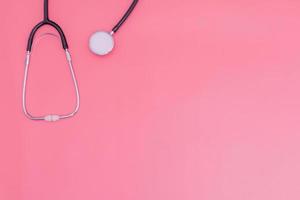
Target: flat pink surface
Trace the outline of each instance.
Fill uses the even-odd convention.
[[[96,30],[110,30],[131,2],[130,0],[50,0],[50,17],[61,25],[68,39],[80,88],[82,100],[80,112],[72,119],[55,123],[31,122],[24,117],[21,107],[21,89],[23,76],[25,48],[29,32],[34,25],[42,19],[42,0],[0,1],[1,30],[0,35],[0,92],[0,200],[212,200],[300,200],[300,194],[300,55],[300,1],[274,0],[213,0],[209,1],[191,0],[141,0],[133,14],[115,37],[117,45],[113,53],[105,57],[97,57],[90,53],[87,46],[89,35]],[[29,82],[28,100],[30,111],[34,113],[65,112],[73,108],[74,98],[72,84],[59,41],[50,37],[37,42],[33,51]]]

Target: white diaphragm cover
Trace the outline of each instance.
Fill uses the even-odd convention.
[[[89,47],[92,52],[98,55],[106,55],[112,51],[114,47],[114,39],[112,35],[112,33],[110,33],[103,31],[96,31],[98,32],[93,33],[90,38],[89,41]]]

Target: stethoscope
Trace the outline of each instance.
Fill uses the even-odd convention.
[[[73,67],[71,55],[69,51],[67,40],[65,35],[62,29],[58,24],[51,20],[49,18],[48,0],[44,0],[44,19],[33,28],[28,39],[27,47],[26,52],[25,67],[23,84],[22,95],[22,101],[23,111],[26,117],[32,120],[40,121],[43,120],[53,122],[63,119],[71,118],[79,111],[80,103],[80,96],[76,76]],[[30,63],[30,59],[34,38],[38,30],[45,25],[52,26],[59,34],[61,41],[64,52],[65,50],[66,57],[72,78],[75,90],[76,96],[76,105],[73,111],[69,113],[65,114],[51,114],[40,116],[34,116],[28,111],[26,101],[26,90],[28,75],[28,71]],[[109,53],[113,50],[114,46],[114,40],[113,36],[120,28],[130,15],[133,10],[138,2],[138,0],[134,0],[124,15],[121,19],[113,28],[111,32],[102,31],[98,31],[91,35],[89,42],[89,47],[92,52],[97,55],[105,55]]]

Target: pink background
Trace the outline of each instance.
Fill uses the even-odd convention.
[[[191,0],[142,0],[129,20],[115,37],[117,45],[113,53],[105,57],[97,57],[90,53],[87,46],[89,35],[96,30],[110,30],[131,2],[130,0],[50,0],[50,17],[61,25],[68,39],[80,88],[82,102],[80,111],[75,118],[57,123],[33,122],[26,119],[21,111],[21,89],[23,76],[25,48],[29,32],[34,25],[42,19],[42,0],[0,1],[1,28],[0,109],[0,200],[7,200],[170,200],[300,200],[300,93],[300,1],[274,0],[211,0],[207,1]],[[63,112],[73,108],[74,94],[64,55],[58,39],[48,38],[39,41],[33,50],[28,99],[30,111],[34,113]]]

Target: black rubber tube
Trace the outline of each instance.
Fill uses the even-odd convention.
[[[44,0],[44,20],[49,20],[49,7],[48,0]]]
[[[127,11],[126,12],[121,19],[114,27],[112,30],[115,34],[118,31],[123,24],[128,18],[136,6],[138,2],[138,0],[134,0]]]
[[[44,0],[44,20],[37,24],[32,30],[28,39],[27,47],[27,51],[29,51],[29,53],[32,49],[32,46],[35,35],[38,30],[39,29],[43,26],[45,25],[49,25],[56,29],[60,36],[63,49],[68,49],[68,45],[67,40],[63,31],[59,25],[53,21],[49,19],[48,12],[48,0]]]

